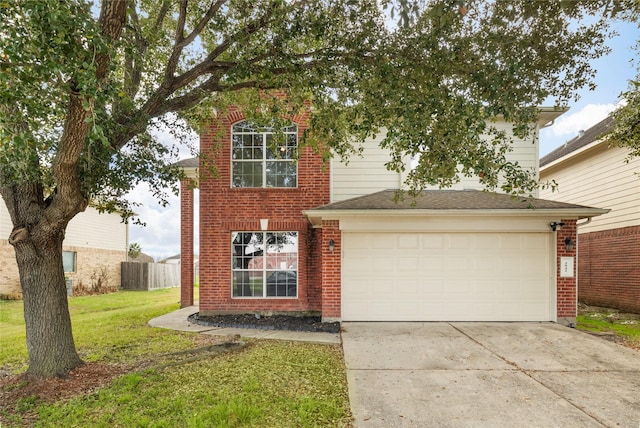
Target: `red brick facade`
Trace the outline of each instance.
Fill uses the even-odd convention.
[[[342,249],[341,240],[341,233],[339,229],[339,221],[335,220],[322,221],[323,240],[324,244],[322,251],[322,314],[323,320],[329,321],[341,319],[341,253]],[[333,250],[329,246],[329,242],[333,239]]]
[[[577,281],[576,272],[577,265],[576,260],[577,251],[576,234],[576,220],[570,220],[565,219],[561,220],[564,224],[561,229],[556,232],[556,238],[557,258],[556,262],[557,282],[557,315],[558,321],[567,324],[575,323],[577,312],[576,285]],[[573,257],[573,275],[570,277],[561,277],[561,257]],[[572,242],[576,243],[572,250],[567,249],[565,243],[565,239],[571,239]]]
[[[622,228],[579,234],[580,252],[578,271],[579,279],[578,298],[584,304],[615,308],[640,314],[640,225]]]
[[[321,154],[315,154],[309,147],[301,149],[298,161],[297,188],[231,188],[231,149],[230,132],[233,124],[246,118],[240,110],[232,109],[226,114],[219,114],[217,119],[201,136],[201,151],[212,155],[217,173],[215,177],[200,176],[200,313],[205,314],[247,312],[277,313],[282,312],[321,312],[320,272],[322,245],[321,231],[313,229],[303,214],[303,210],[329,203],[329,170],[323,162]],[[268,219],[268,232],[285,231],[298,232],[298,298],[232,298],[231,286],[232,278],[232,231],[261,231],[260,219]],[[294,116],[292,121],[298,125],[299,142],[307,125],[309,112]]]
[[[194,220],[194,206],[192,182],[188,178],[181,182],[181,191],[180,195],[181,209],[181,297],[180,299],[181,307],[191,306],[194,302],[194,282],[193,263],[194,257],[193,253],[194,239],[193,233],[194,229],[193,218]]]

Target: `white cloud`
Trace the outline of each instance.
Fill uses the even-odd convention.
[[[157,260],[175,255],[180,253],[180,198],[173,195],[169,198],[169,205],[165,207],[161,206],[149,191],[147,184],[141,184],[130,193],[129,198],[143,205],[135,209],[139,219],[147,225],[143,227],[138,225],[130,224],[129,229],[129,241],[138,243],[144,253],[153,257]],[[194,234],[196,253],[199,246],[197,230],[199,207],[198,189],[194,193],[194,223],[196,227]]]
[[[180,197],[172,194],[168,197],[169,204],[165,207],[161,206],[149,190],[148,185],[140,184],[129,193],[128,199],[140,204],[135,210],[140,221],[146,223],[145,227],[129,224],[129,241],[138,243],[144,253],[153,257],[158,260],[181,253],[180,252]],[[192,148],[187,144],[179,144],[187,140],[197,149],[198,138],[196,133],[190,132],[179,126],[174,130],[169,129],[165,123],[159,122],[149,130],[153,135],[166,146],[170,147],[175,144],[179,150],[179,158],[183,159],[193,157]],[[194,193],[194,222],[197,230],[199,207],[198,189]],[[194,234],[196,253],[199,246],[197,231]]]
[[[617,104],[610,103],[608,104],[587,104],[580,110],[573,113],[568,113],[560,117],[553,126],[549,128],[549,132],[554,136],[558,137],[563,136],[568,139],[574,137],[582,130],[586,130],[599,122],[608,116],[612,111],[616,109]]]

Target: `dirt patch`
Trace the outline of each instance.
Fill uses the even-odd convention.
[[[16,415],[20,414],[23,424],[28,426],[35,419],[36,415],[32,413],[32,408],[41,403],[51,403],[90,393],[97,389],[109,384],[116,377],[128,371],[127,366],[101,363],[88,363],[70,372],[66,377],[40,378],[29,377],[24,374],[11,376],[7,375],[0,377],[0,400],[3,410],[0,414],[0,422],[6,423],[5,413]]]
[[[621,321],[640,321],[640,314],[630,313],[622,311],[617,309],[595,306],[591,306],[581,303],[578,306],[578,313],[582,315],[594,315],[598,314],[602,318],[612,322]]]
[[[285,330],[309,332],[321,332],[336,333],[340,332],[340,322],[322,322],[321,317],[307,316],[296,316],[282,315],[262,316],[255,314],[222,315],[210,316],[200,316],[198,312],[188,317],[190,322],[202,325],[218,327],[243,328],[271,330]]]

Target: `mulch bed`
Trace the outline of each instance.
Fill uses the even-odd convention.
[[[201,325],[217,327],[228,327],[233,328],[275,330],[284,330],[306,332],[317,332],[340,333],[340,322],[322,322],[321,317],[309,316],[298,316],[280,315],[262,316],[255,314],[222,315],[210,316],[200,316],[198,312],[188,317],[189,322]]]

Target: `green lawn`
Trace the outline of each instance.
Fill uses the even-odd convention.
[[[640,349],[640,317],[631,315],[629,316],[620,315],[619,311],[607,310],[601,310],[591,311],[580,314],[577,318],[577,328],[588,331],[613,333],[625,339],[626,344],[636,349]]]
[[[171,289],[149,292],[121,292],[108,295],[69,298],[77,347],[85,361],[146,367],[119,377],[110,385],[87,395],[80,395],[64,402],[47,403],[35,397],[22,400],[11,409],[3,408],[0,412],[4,426],[21,425],[25,416],[35,417],[35,426],[120,427],[231,427],[240,426],[285,427],[348,426],[350,418],[344,365],[340,346],[323,345],[273,341],[251,341],[241,349],[219,355],[205,352],[185,354],[179,352],[197,347],[194,333],[181,333],[148,327],[147,321],[156,316],[178,308],[179,289]],[[17,371],[26,369],[26,355],[21,302],[0,302],[0,368]]]

